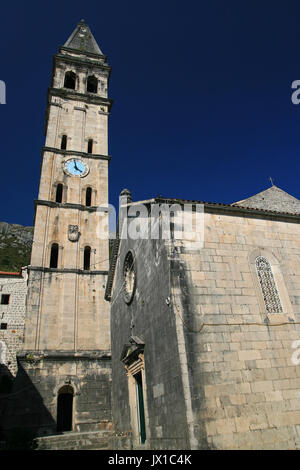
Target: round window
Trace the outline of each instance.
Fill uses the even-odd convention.
[[[129,304],[132,300],[134,295],[136,283],[136,276],[135,263],[134,256],[132,251],[129,251],[126,255],[125,257],[123,269],[124,285],[124,299],[127,304]]]

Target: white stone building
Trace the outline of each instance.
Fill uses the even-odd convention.
[[[15,376],[17,372],[17,368],[16,353],[21,347],[23,339],[25,316],[27,285],[27,268],[25,267],[19,272],[6,272],[0,271],[0,364],[6,365],[10,372]]]

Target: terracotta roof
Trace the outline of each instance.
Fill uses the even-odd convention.
[[[12,272],[0,271],[0,275],[5,276],[3,275],[8,276],[13,276],[18,277],[22,276],[22,272]]]

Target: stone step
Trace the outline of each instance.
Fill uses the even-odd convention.
[[[36,446],[36,450],[102,450],[109,449],[110,439],[114,435],[113,431],[95,431],[91,432],[67,432],[65,433],[37,438],[35,440]]]

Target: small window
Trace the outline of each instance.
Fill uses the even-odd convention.
[[[1,297],[1,304],[4,305],[8,305],[10,302],[10,294],[2,294]]]
[[[98,85],[98,81],[96,77],[94,76],[89,76],[87,79],[87,92],[92,93],[97,93]]]
[[[92,153],[93,151],[93,139],[89,139],[88,142],[88,153]]]
[[[89,246],[86,246],[84,250],[84,270],[90,270],[90,265],[91,249]]]
[[[89,186],[86,190],[86,204],[84,205],[88,206],[91,206],[92,190],[91,186],[90,188]]]
[[[70,89],[74,89],[75,91],[76,79],[76,75],[75,73],[71,71],[67,71],[65,75],[64,83],[64,87]]]
[[[56,190],[56,202],[61,203],[62,201],[63,190],[63,186],[62,184],[58,184]]]
[[[2,330],[7,330],[7,323],[1,323],[0,328]]]
[[[63,135],[62,137],[61,144],[61,149],[66,150],[67,146],[67,135]]]
[[[50,268],[57,268],[58,264],[58,255],[59,247],[57,243],[53,243],[51,247],[50,262]]]

